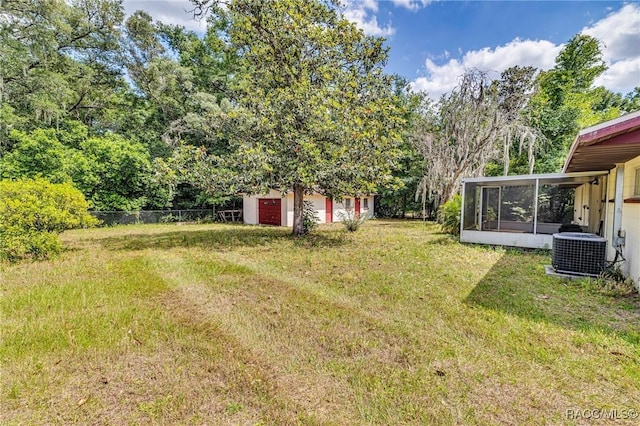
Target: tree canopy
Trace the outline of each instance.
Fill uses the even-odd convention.
[[[225,8],[214,8],[213,20],[227,22],[228,48],[237,58],[241,71],[231,83],[234,108],[229,114],[235,125],[227,127],[231,154],[213,163],[215,167],[233,171],[232,176],[236,188],[253,193],[264,192],[269,189],[294,192],[294,233],[302,234],[302,203],[304,192],[317,192],[335,197],[373,193],[378,185],[391,180],[391,170],[398,155],[397,147],[401,140],[405,111],[393,88],[394,79],[382,71],[388,54],[381,39],[367,36],[352,23],[342,17],[333,2],[284,0],[271,2],[239,0],[227,3]],[[224,184],[220,174],[211,173],[213,177]]]

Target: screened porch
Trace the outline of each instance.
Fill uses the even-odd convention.
[[[534,248],[552,248],[552,234],[559,232],[560,227],[598,234],[603,233],[606,208],[606,176],[609,172],[586,172],[576,173],[470,178],[463,180],[461,219],[461,241],[465,242]]]

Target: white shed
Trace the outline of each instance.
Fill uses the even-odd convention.
[[[257,225],[257,224],[281,226],[293,226],[293,192],[283,193],[272,189],[269,193],[258,195],[243,195],[243,213],[244,223]],[[339,222],[349,213],[370,218],[374,217],[374,199],[373,195],[357,197],[344,197],[340,201],[318,194],[304,195],[304,201],[311,201],[318,214],[321,223]]]

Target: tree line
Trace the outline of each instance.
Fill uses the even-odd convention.
[[[378,193],[378,213],[398,217],[413,209],[431,215],[458,190],[459,179],[466,176],[558,171],[577,129],[640,108],[640,87],[625,96],[594,85],[594,80],[606,70],[599,40],[580,34],[569,40],[548,72],[516,65],[492,81],[483,70],[468,70],[455,90],[436,101],[411,91],[405,78],[384,73],[389,51],[382,38],[367,36],[343,17],[337,0],[225,1],[193,0],[194,16],[206,19],[207,27],[203,34],[155,21],[146,11],[137,11],[126,19],[120,0],[4,0],[0,5],[0,177],[10,180],[39,177],[53,183],[72,183],[98,211],[203,207],[227,202],[241,192],[257,193],[272,189],[294,192],[294,233],[302,233],[302,194],[316,192],[335,197]]]

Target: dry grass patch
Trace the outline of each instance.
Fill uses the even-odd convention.
[[[543,275],[549,254],[458,244],[431,224],[371,221],[356,234],[348,234],[339,226],[325,226],[307,240],[291,237],[286,229],[225,225],[133,226],[64,233],[68,251],[56,261],[3,267],[1,359],[3,366],[0,420],[4,424],[428,424],[581,424],[566,417],[567,409],[640,408],[640,301],[637,296],[618,298],[595,291],[588,285],[563,281]]]

